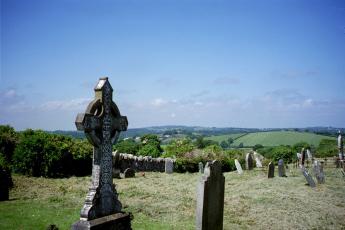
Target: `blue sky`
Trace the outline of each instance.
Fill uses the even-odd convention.
[[[75,130],[74,120],[78,112],[83,112],[94,95],[93,89],[99,77],[108,76],[114,90],[113,97],[122,114],[128,117],[130,128],[158,125],[191,125],[225,127],[286,127],[331,126],[344,127],[345,115],[345,1],[268,0],[258,1],[241,0],[235,1],[172,0],[128,1],[49,0],[45,1],[19,0],[1,0],[1,66],[0,89],[0,124],[9,124],[20,130],[27,128],[51,130]]]

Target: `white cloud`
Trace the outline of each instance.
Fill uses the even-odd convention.
[[[91,100],[92,99],[86,98],[79,98],[75,99],[67,100],[62,100],[48,101],[39,106],[39,109],[42,110],[46,111],[61,110],[75,111],[76,110],[84,110],[88,104]]]
[[[160,107],[165,105],[168,104],[168,101],[161,98],[156,98],[151,101],[151,105],[155,106],[156,107]]]

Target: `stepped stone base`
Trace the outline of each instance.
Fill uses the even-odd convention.
[[[131,225],[131,218],[129,213],[118,213],[107,216],[88,221],[80,220],[72,225],[72,230],[132,230]]]

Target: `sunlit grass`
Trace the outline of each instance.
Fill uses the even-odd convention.
[[[333,168],[326,168],[326,183],[318,186],[314,189],[307,186],[304,177],[297,169],[287,170],[288,177],[267,179],[267,172],[263,170],[246,171],[241,176],[234,172],[226,173],[224,219],[224,229],[247,229],[251,228],[260,229],[340,229],[345,228],[345,181],[337,170]],[[196,186],[201,174],[180,174],[150,173],[146,172],[144,177],[114,180],[125,211],[132,212],[135,217],[132,223],[133,229],[195,229]],[[33,178],[15,175],[14,180],[15,186],[10,193],[10,201],[0,202],[0,229],[44,229],[50,224],[55,224],[61,229],[70,229],[71,224],[79,219],[79,213],[84,201],[90,182],[90,177],[59,179]]]

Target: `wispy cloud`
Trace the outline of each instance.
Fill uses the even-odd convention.
[[[216,78],[213,82],[214,84],[221,85],[235,85],[240,83],[240,80],[238,78],[228,77],[219,77],[221,78]]]
[[[159,78],[154,82],[160,85],[167,86],[173,86],[177,84],[178,84],[179,81],[177,79],[173,78],[165,77],[161,77],[163,78]]]
[[[296,70],[282,71],[278,71],[276,70],[271,73],[273,77],[277,77],[287,79],[291,79],[304,78],[317,76],[319,73],[319,71],[315,69],[311,69],[309,70]]]
[[[80,110],[84,110],[88,104],[91,100],[90,98],[78,98],[76,99],[66,100],[62,100],[48,101],[44,103],[38,107],[40,110],[47,111],[62,110],[71,111]]]

